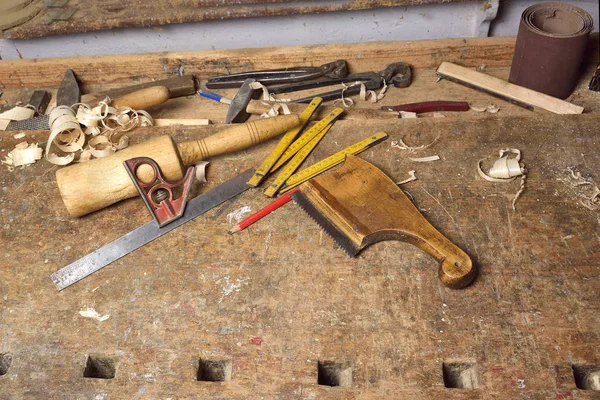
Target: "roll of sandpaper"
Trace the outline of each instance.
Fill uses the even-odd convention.
[[[590,14],[580,8],[567,3],[550,2],[537,4],[528,8],[523,12],[517,37],[516,46],[510,73],[509,82],[563,99],[569,96],[574,89],[580,76],[580,68],[588,42],[589,35],[593,28],[593,20]]]

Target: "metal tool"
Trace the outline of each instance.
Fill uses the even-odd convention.
[[[340,151],[312,165],[293,175],[288,178],[283,186],[279,189],[279,193],[282,194],[291,190],[305,182],[343,162],[347,155],[356,155],[378,144],[387,139],[388,135],[384,132],[378,132],[363,140],[355,143]]]
[[[321,98],[316,97],[312,101],[300,115],[300,125],[287,132],[272,152],[267,157],[256,170],[255,173],[248,182],[249,186],[255,187],[259,185],[269,173],[277,161],[291,144],[297,136],[304,128],[313,114],[322,102]]]
[[[71,106],[80,101],[80,90],[77,81],[73,72],[71,69],[67,69],[57,92],[57,106]],[[8,125],[6,130],[12,131],[17,130],[49,130],[49,115],[40,115],[25,120],[15,121],[11,121]]]
[[[342,167],[330,173],[319,176],[301,185],[291,197],[352,257],[371,244],[385,240],[400,240],[417,246],[435,258],[439,263],[438,276],[442,283],[451,288],[461,288],[471,283],[475,277],[477,272],[469,256],[434,228],[425,218],[397,185],[377,167],[355,156],[348,155]]]
[[[235,88],[240,87],[246,79],[253,79],[261,83],[266,86],[275,84],[279,84],[312,80],[323,77],[334,78],[344,78],[347,74],[347,68],[345,60],[340,60],[333,62],[324,64],[318,67],[297,67],[260,71],[245,72],[219,76],[209,78],[205,86],[210,89],[227,88]]]
[[[191,188],[195,170],[195,166],[190,166],[182,179],[177,182],[172,183],[165,180],[161,173],[160,168],[156,162],[148,157],[138,157],[124,161],[124,165],[131,178],[150,212],[159,227],[163,226],[182,216],[186,206],[189,192]],[[152,178],[146,181],[139,179],[136,173],[137,169],[145,164],[152,168],[154,175]],[[176,198],[175,192],[181,192]]]
[[[246,122],[250,115],[246,110],[247,105],[251,100],[260,97],[260,91],[252,87],[252,84],[257,81],[249,78],[245,80],[233,99],[230,104],[229,107],[225,122],[226,124]]]
[[[410,85],[412,77],[410,66],[405,63],[400,62],[390,64],[383,70],[379,72],[367,72],[350,74],[343,78],[329,79],[324,79],[313,82],[279,86],[268,90],[272,94],[286,93],[303,90],[345,83],[352,83],[358,81],[363,82],[367,90],[375,90],[381,88],[384,84],[391,85],[400,88],[406,87]],[[309,103],[316,95],[326,101],[340,98],[344,89],[337,90],[299,99],[293,101],[299,103]],[[351,95],[359,93],[361,89],[359,85],[356,85],[345,88],[344,95]]]
[[[43,90],[36,90],[32,95],[28,103],[28,105],[32,106],[35,110],[37,114],[44,114],[50,101],[51,96],[47,91]]]
[[[252,175],[254,170],[248,170],[211,190],[190,200],[182,216],[161,228],[153,221],[149,222],[72,263],[51,275],[52,280],[59,291],[86,277],[122,257],[178,227],[203,214],[211,209],[243,192],[250,187],[245,184]]]

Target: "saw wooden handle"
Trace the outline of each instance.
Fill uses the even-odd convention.
[[[181,179],[184,174],[184,167],[191,165],[205,158],[243,149],[267,140],[284,132],[299,124],[298,115],[286,115],[233,126],[218,133],[199,140],[175,144],[171,137],[165,135],[125,149],[106,157],[72,165],[58,170],[56,176],[58,186],[65,205],[72,216],[78,217],[103,208],[122,200],[139,195],[123,164],[124,160],[143,156],[152,158],[157,162],[166,180],[173,181]],[[145,169],[141,167],[137,171],[137,176],[143,180],[148,180],[152,175],[151,168]]]
[[[357,157],[348,155],[342,167],[331,173],[320,176],[300,186],[300,190],[295,194],[297,202],[320,223],[343,248],[352,256],[371,244],[385,240],[398,240],[414,244],[434,257],[439,263],[439,278],[444,285],[453,288],[461,288],[472,282],[476,275],[476,269],[468,255],[434,228],[390,178],[373,165]]]
[[[136,110],[142,110],[159,105],[167,101],[170,97],[170,92],[168,88],[164,86],[153,86],[155,87],[144,88],[117,98],[112,101],[112,105],[116,107],[121,106],[126,106]]]

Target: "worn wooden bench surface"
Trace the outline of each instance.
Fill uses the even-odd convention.
[[[307,64],[344,57],[355,71],[381,68],[393,61],[407,61],[415,67],[414,82],[408,89],[390,89],[385,99],[376,105],[357,102],[366,107],[430,100],[466,100],[478,105],[497,104],[499,114],[471,112],[410,120],[339,120],[309,159],[307,165],[375,132],[385,130],[391,138],[361,155],[399,182],[413,169],[419,179],[403,186],[432,224],[469,254],[481,270],[478,279],[465,290],[449,290],[439,283],[435,261],[411,245],[383,241],[351,260],[299,207],[291,203],[244,231],[228,237],[228,214],[247,205],[254,211],[272,201],[253,189],[131,254],[58,294],[48,276],[63,266],[151,219],[140,199],[132,199],[80,219],[69,218],[53,179],[57,167],[43,161],[10,173],[4,168],[0,174],[0,219],[3,254],[0,272],[0,355],[0,399],[245,398],[319,399],[386,398],[436,399],[497,398],[597,398],[597,392],[577,389],[572,366],[600,366],[600,265],[600,212],[585,208],[578,202],[585,189],[574,185],[571,169],[600,185],[598,131],[600,100],[585,88],[594,66],[590,63],[570,101],[586,107],[584,115],[563,117],[541,111],[530,112],[447,81],[435,83],[434,68],[442,59],[473,67],[485,64],[487,73],[507,78],[514,39],[502,38],[251,50],[0,62],[0,81],[8,101],[26,100],[33,89],[57,87],[65,67],[73,68],[89,92],[129,82],[164,78],[174,73],[180,64],[201,78],[220,72]],[[501,184],[486,182],[477,175],[477,161],[507,147],[520,148],[528,171],[526,188],[514,212],[510,205],[519,183]],[[194,187],[194,195],[260,163],[276,143],[270,142],[249,150],[213,159],[209,167],[207,187]],[[152,111],[154,116],[224,119],[226,107],[198,97],[175,99]],[[442,364],[470,364],[479,382],[479,389],[446,389]],[[178,140],[201,137],[220,130],[220,125],[192,128],[141,128],[131,135],[134,143],[168,132]],[[317,384],[318,362],[336,361],[351,369],[351,385],[333,388]],[[224,382],[196,381],[199,360],[232,360],[231,380]],[[89,354],[113,359],[117,369],[114,380],[83,378]],[[402,138],[410,145],[425,144],[439,136],[435,145],[417,155],[439,154],[441,161],[416,164],[390,142]],[[1,158],[19,141],[7,132],[1,134]],[[78,313],[91,307],[110,318],[101,321],[83,317]],[[48,132],[33,132],[24,139],[44,142]]]

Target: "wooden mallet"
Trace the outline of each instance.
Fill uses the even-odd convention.
[[[176,144],[170,136],[165,135],[125,149],[104,158],[100,158],[59,169],[56,173],[57,183],[63,200],[70,214],[76,218],[108,206],[122,200],[137,196],[138,192],[122,163],[126,160],[141,156],[150,157],[157,162],[165,179],[173,182],[182,178],[186,167],[206,158],[245,149],[274,137],[298,125],[299,121],[298,115],[292,114],[236,125],[203,139]],[[154,173],[149,166],[142,166],[135,172],[139,179],[149,181]]]

